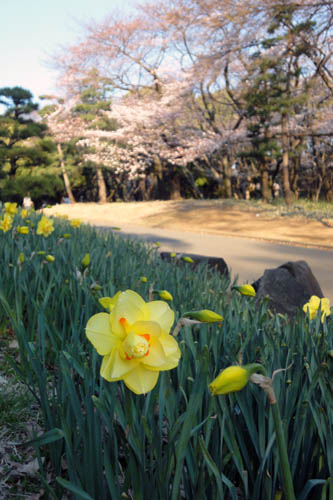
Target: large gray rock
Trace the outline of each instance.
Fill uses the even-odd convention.
[[[228,277],[229,273],[227,265],[223,258],[212,257],[194,254],[176,254],[176,257],[171,257],[171,252],[159,252],[162,259],[175,262],[175,261],[180,264],[187,265],[191,265],[195,268],[199,263],[206,262],[211,270],[220,272],[222,276]],[[183,261],[183,257],[186,256],[191,258],[194,262],[192,265]]]
[[[275,269],[269,269],[264,272],[264,275],[253,284],[256,291],[257,301],[268,296],[270,309],[291,316],[295,315],[297,308],[302,308],[313,294],[321,298],[323,297],[323,293],[317,280],[311,270],[308,264],[304,261],[297,261],[295,262],[288,262]]]

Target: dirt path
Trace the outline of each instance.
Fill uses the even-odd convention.
[[[70,219],[79,218],[84,222],[94,225],[109,226],[136,225],[157,228],[194,232],[202,234],[215,234],[271,241],[296,245],[333,249],[333,231],[332,222],[328,220],[329,224],[303,217],[280,216],[273,212],[259,211],[252,207],[239,208],[239,206],[227,205],[217,200],[182,200],[180,201],[160,201],[99,204],[91,203],[78,203],[73,205],[63,204],[44,210],[45,215],[67,215]]]

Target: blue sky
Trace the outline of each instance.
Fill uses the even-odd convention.
[[[80,33],[79,22],[85,22],[92,19],[101,20],[116,8],[126,13],[133,9],[140,0],[1,0],[0,59],[0,87],[9,86],[20,86],[32,91],[36,100],[39,95],[54,92],[55,86],[56,72],[45,64],[49,55],[56,52],[59,45],[75,42]]]

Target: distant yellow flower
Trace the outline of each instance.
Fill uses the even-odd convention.
[[[175,252],[171,252],[170,255],[171,258],[175,258],[176,257],[176,253]]]
[[[147,281],[147,277],[143,276],[141,278],[140,276],[140,280],[142,283],[146,283]]]
[[[44,237],[48,237],[54,230],[54,224],[52,220],[43,215],[39,222],[38,223],[37,228],[37,232],[36,230],[37,235],[43,235]]]
[[[77,228],[79,228],[81,226],[82,222],[80,219],[72,219],[71,222],[72,227]]]
[[[183,256],[182,259],[184,261],[188,263],[194,264],[192,263],[194,263],[194,261],[191,257],[187,256]]]
[[[47,254],[45,258],[47,262],[51,262],[50,263],[55,261],[55,257],[53,255]]]
[[[4,204],[5,210],[5,211],[7,214],[14,215],[17,211],[17,203],[15,202],[7,202]]]
[[[249,284],[243,284],[245,285],[235,286],[232,288],[236,290],[242,295],[247,296],[251,296],[253,297],[257,295],[253,286]]]
[[[17,226],[16,229],[17,233],[22,234],[28,234],[29,232],[29,227],[27,226]]]
[[[209,323],[223,321],[223,317],[220,315],[210,310],[204,309],[205,310],[191,311],[183,314],[182,316],[186,318],[197,320],[197,321]]]
[[[13,218],[12,217],[9,213],[5,213],[2,219],[0,219],[0,230],[3,230],[1,231],[6,232],[10,230],[12,226],[13,222]]]
[[[239,391],[244,388],[247,384],[249,380],[250,376],[250,372],[244,367],[240,366],[229,366],[220,373],[209,385],[210,392],[214,395],[222,395],[227,394],[233,392]]]
[[[157,290],[156,292],[162,300],[169,301],[173,301],[173,297],[170,292],[169,292],[166,290]]]
[[[174,313],[166,303],[162,301],[145,302],[140,295],[130,289],[119,293],[112,299],[108,298],[113,301],[111,313],[99,313],[91,317],[86,326],[86,335],[97,351],[103,358],[100,375],[110,382],[122,380],[129,389],[137,394],[145,394],[154,388],[158,380],[159,372],[175,368],[178,364],[181,354],[177,342],[169,333],[174,320]]]
[[[28,210],[26,209],[22,209],[20,214],[23,219],[27,217],[28,213]]]
[[[321,322],[323,322],[325,317],[330,315],[330,301],[328,298],[324,298],[320,299],[320,298],[314,295],[312,295],[308,303],[304,304],[303,309],[303,311],[307,314],[309,314],[311,320],[315,318],[316,317],[319,310],[320,308],[321,314]]]
[[[64,233],[63,236],[64,239],[67,239],[71,238],[71,234],[69,233]]]

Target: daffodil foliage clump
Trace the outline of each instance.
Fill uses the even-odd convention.
[[[41,483],[49,498],[62,499],[64,495],[95,500],[130,498],[137,500],[224,499],[273,500],[281,495],[282,483],[272,418],[266,396],[256,384],[248,383],[249,376],[240,366],[264,365],[268,376],[278,370],[273,382],[282,418],[293,484],[298,499],[322,498],[332,492],[333,464],[333,321],[326,301],[311,299],[293,321],[269,311],[265,302],[257,304],[253,293],[245,294],[202,264],[193,271],[191,261],[180,266],[160,260],[156,247],[124,239],[117,233],[95,229],[59,218],[42,218],[41,214],[24,212],[16,206],[8,205],[0,212],[0,330],[15,333],[19,352],[11,364],[40,407],[44,430],[33,442],[39,462]],[[222,372],[230,366],[240,367]]]

